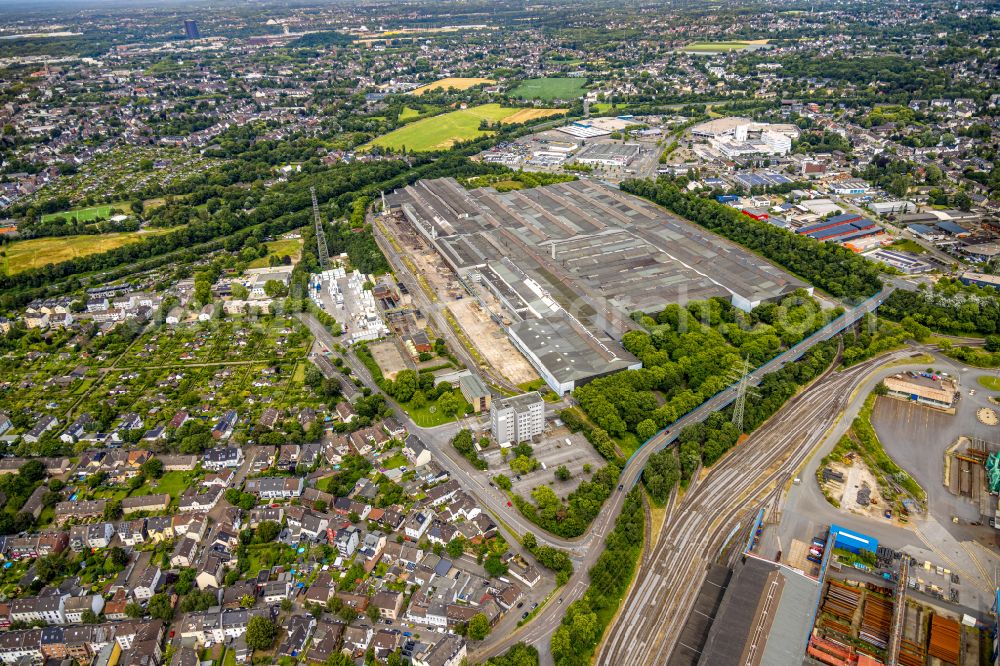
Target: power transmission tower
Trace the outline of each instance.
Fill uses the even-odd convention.
[[[318,248],[318,255],[320,271],[326,270],[329,263],[329,252],[316,195],[315,187],[310,188],[314,218],[315,229]]]
[[[750,383],[752,376],[748,357],[744,357],[742,366],[740,370],[740,374],[732,419],[732,423],[736,426],[739,432],[743,432],[743,423],[746,397],[749,392],[751,392]]]

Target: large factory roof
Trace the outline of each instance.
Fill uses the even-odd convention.
[[[562,394],[595,377],[641,364],[617,340],[637,326],[630,316],[636,312],[656,313],[668,304],[721,296],[744,310],[808,286],[749,252],[647,201],[586,179],[502,194],[487,188],[468,191],[451,178],[417,182],[387,196],[388,209],[400,212],[437,250],[458,276],[480,282],[501,301],[513,320],[507,333],[553,389]]]
[[[670,303],[720,296],[748,308],[807,285],[740,247],[641,199],[587,179],[501,194],[491,189],[464,190],[453,178],[421,181],[389,195],[390,207],[401,209],[409,220],[435,239],[442,254],[460,275],[507,256],[562,303],[560,292],[575,300],[582,293],[611,304],[626,317],[636,311],[653,312]]]

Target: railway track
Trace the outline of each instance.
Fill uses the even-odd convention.
[[[701,587],[709,564],[717,559],[720,546],[736,525],[749,521],[763,503],[775,502],[791,475],[803,463],[847,404],[851,393],[874,368],[887,360],[880,357],[838,373],[829,371],[809,388],[792,399],[782,411],[703,475],[666,519],[660,538],[647,566],[642,570],[596,661],[601,664],[663,664],[670,655]]]

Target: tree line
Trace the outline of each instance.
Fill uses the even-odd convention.
[[[552,636],[550,647],[556,666],[582,666],[590,663],[593,652],[613,614],[613,609],[619,605],[632,577],[642,549],[645,519],[640,489],[635,488],[627,496],[614,528],[605,540],[605,550],[588,572],[590,586],[582,598],[569,604],[561,623]]]

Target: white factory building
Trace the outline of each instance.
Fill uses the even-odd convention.
[[[792,141],[801,134],[797,126],[790,124],[781,124],[759,123],[746,118],[735,117],[715,119],[693,126],[690,133],[694,136],[708,139],[710,144],[723,155],[730,158],[756,154],[783,155],[790,153]]]

